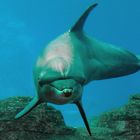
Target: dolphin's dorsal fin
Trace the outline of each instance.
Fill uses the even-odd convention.
[[[70,30],[71,32],[78,31],[82,31],[84,26],[84,24],[89,14],[92,10],[94,8],[98,5],[96,2],[94,5],[93,3],[90,7],[89,5],[89,9],[88,7],[87,9],[78,20]]]

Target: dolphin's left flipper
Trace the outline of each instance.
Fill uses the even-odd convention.
[[[20,112],[15,116],[15,119],[18,119],[22,117],[28,113],[39,104],[41,103],[37,96],[35,96],[27,106]]]
[[[75,103],[77,106],[79,110],[81,115],[86,127],[88,132],[90,136],[92,136],[89,125],[87,119],[86,115],[82,106],[81,102],[80,101],[76,101]]]

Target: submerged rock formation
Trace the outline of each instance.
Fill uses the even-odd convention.
[[[25,105],[32,99],[28,97],[14,97],[4,100],[0,101],[0,140],[45,140],[54,139],[58,136],[69,135],[73,135],[75,132],[76,131],[72,128],[70,128],[65,125],[63,117],[59,111],[50,106],[47,106],[45,103],[40,105],[29,113],[29,114],[18,120],[15,120],[14,117],[16,114],[18,112],[25,107]]]
[[[29,114],[18,120],[14,119],[15,114],[21,110],[32,98],[26,97],[15,97],[0,101],[0,140],[140,140],[140,94],[130,96],[130,101],[126,105],[115,110],[103,113],[101,116],[97,117],[90,120],[91,131],[93,136],[89,138],[86,128],[78,128],[76,129],[68,127],[65,125],[63,117],[59,111],[50,106],[47,106],[45,103],[40,105],[29,113]]]
[[[92,126],[92,130],[94,137],[104,140],[140,140],[140,94],[136,94],[138,95],[132,95],[129,100],[128,104],[125,105],[115,110],[104,113],[93,121],[90,123],[94,124]]]

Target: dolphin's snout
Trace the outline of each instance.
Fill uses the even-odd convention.
[[[63,95],[66,97],[70,97],[72,94],[73,89],[64,89],[63,91]]]

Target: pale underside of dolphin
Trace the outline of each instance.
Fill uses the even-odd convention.
[[[29,112],[39,104],[43,102],[58,104],[72,103],[76,104],[80,112],[87,129],[91,136],[91,133],[89,125],[84,111],[81,103],[83,87],[91,81],[96,80],[106,79],[118,77],[123,76],[134,73],[140,69],[140,58],[128,51],[115,46],[110,44],[105,43],[89,37],[83,30],[84,24],[89,14],[98,4],[93,4],[88,8],[74,25],[69,31],[61,35],[47,45],[39,57],[36,64],[34,71],[34,77],[37,93],[30,103],[20,112],[16,115],[16,119],[22,117]]]

